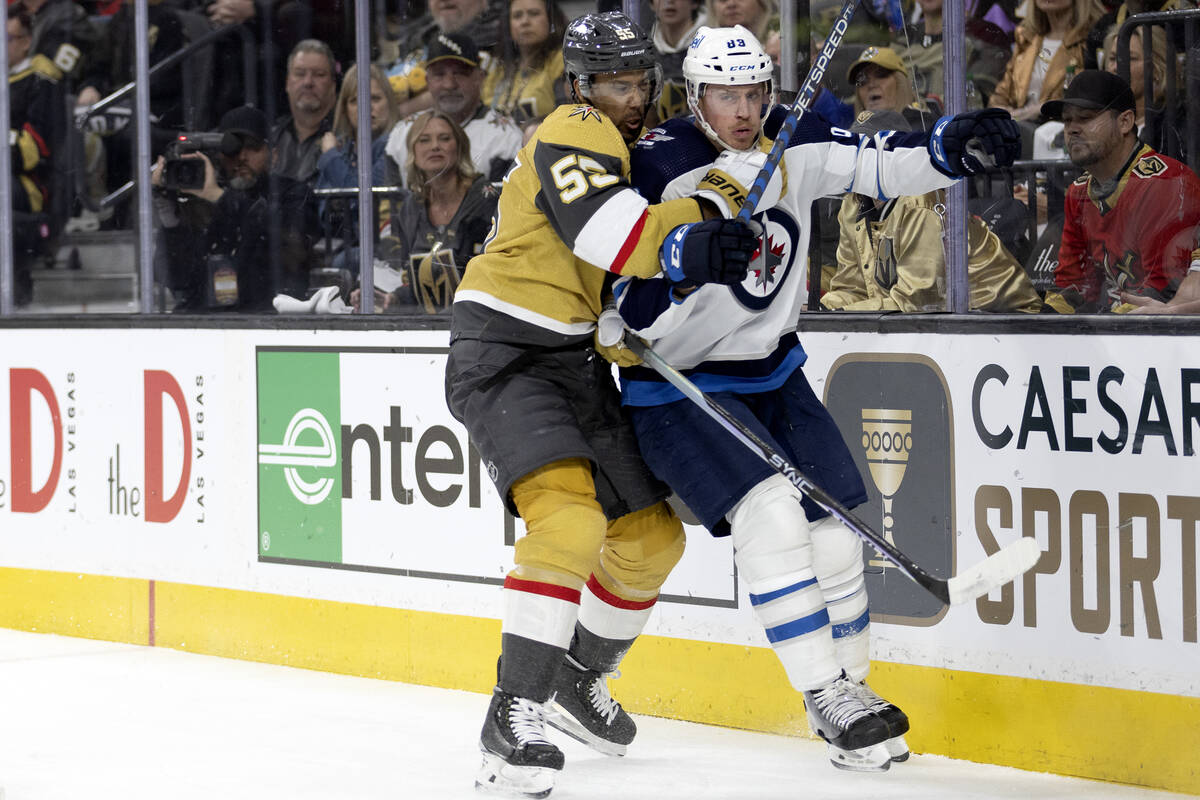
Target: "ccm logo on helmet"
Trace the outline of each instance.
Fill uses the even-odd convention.
[[[757,68],[757,65],[739,65],[730,67],[729,71],[742,71],[753,70]]]

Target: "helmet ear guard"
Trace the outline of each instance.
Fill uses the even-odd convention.
[[[688,48],[682,66],[688,105],[706,135],[724,149],[735,149],[723,142],[705,119],[699,103],[707,85],[736,86],[767,83],[766,101],[762,108],[760,124],[765,122],[774,99],[774,65],[755,36],[745,26],[738,25],[727,28],[701,27]]]

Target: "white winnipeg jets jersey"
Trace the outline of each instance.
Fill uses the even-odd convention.
[[[928,147],[928,133],[885,133],[866,138],[828,125],[814,114],[804,114],[780,164],[783,182],[779,201],[753,216],[765,229],[745,280],[737,285],[705,284],[678,303],[671,299],[669,282],[661,275],[651,279],[622,278],[613,286],[618,308],[629,329],[651,342],[659,356],[683,371],[704,391],[760,392],[777,388],[806,358],[796,334],[807,289],[807,258],[811,204],[818,198],[851,192],[878,197],[919,194],[951,185],[955,179],[934,167]],[[646,134],[634,149],[631,183],[652,203],[693,194],[719,153],[691,120],[674,119]],[[680,399],[682,395],[647,366],[621,370],[625,404],[656,405]]]

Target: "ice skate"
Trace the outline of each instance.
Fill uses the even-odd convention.
[[[475,781],[476,789],[487,793],[520,798],[543,798],[548,796],[553,788],[556,775],[564,766],[563,752],[545,738],[543,705],[505,692],[498,687],[494,691],[480,739],[483,761]]]
[[[884,743],[890,738],[889,727],[883,718],[868,709],[853,688],[856,684],[843,673],[840,677],[818,688],[803,692],[806,710],[810,726],[814,733],[827,742],[829,759],[836,768],[858,771],[884,771],[890,766],[891,758]]]
[[[885,743],[891,760],[898,763],[908,760],[909,752],[904,736],[909,731],[909,721],[906,714],[897,706],[881,697],[864,682],[851,683],[852,690],[868,709],[880,716],[888,725],[890,737]]]
[[[584,668],[567,653],[556,677],[556,693],[548,705],[546,723],[607,756],[623,756],[636,734],[636,724],[609,693],[606,674]]]

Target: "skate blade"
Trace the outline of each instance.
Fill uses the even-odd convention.
[[[884,743],[891,761],[894,763],[900,763],[908,760],[910,753],[903,735],[893,737]]]
[[[843,770],[863,772],[882,772],[888,770],[892,762],[886,746],[882,743],[854,750],[847,750],[839,748],[831,744],[827,744],[827,753],[833,766]]]
[[[619,757],[624,756],[627,751],[627,745],[610,741],[595,735],[568,713],[564,712],[557,703],[552,702],[547,706],[546,721],[548,725],[596,751],[608,756]]]
[[[478,792],[504,797],[519,798],[544,798],[549,796],[554,786],[556,770],[543,767],[526,767],[510,765],[498,756],[484,751],[482,764],[476,776],[475,787]]]

